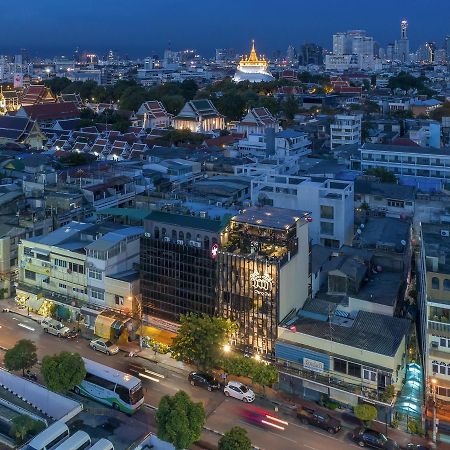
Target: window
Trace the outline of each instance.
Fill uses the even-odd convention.
[[[160,235],[159,227],[155,226],[154,229],[154,235],[155,239],[159,239]]]
[[[334,224],[332,223],[324,222],[320,222],[320,233],[322,234],[333,235],[334,233]]]
[[[439,371],[439,363],[437,361],[433,361],[432,364],[432,369],[433,373],[438,373]]]
[[[176,230],[172,230],[172,239],[175,240],[177,239],[177,234]]]
[[[432,284],[431,282],[432,286],[432,289],[440,289],[440,283],[439,278],[435,277],[432,277]]]
[[[25,278],[32,280],[36,280],[36,273],[32,271],[28,270],[25,270]]]
[[[450,291],[450,280],[448,279],[444,279],[443,285],[443,289],[446,291]]]
[[[439,372],[441,374],[446,375],[447,371],[446,369],[447,369],[446,365],[441,363]]]
[[[404,208],[404,201],[388,199],[388,206],[392,207],[403,208]]]
[[[68,269],[69,271],[81,274],[84,274],[84,266],[80,264],[69,262],[69,266]]]
[[[337,359],[339,358],[334,358],[334,371],[346,374],[347,372],[347,363],[345,360]]]
[[[89,277],[98,280],[102,280],[102,271],[101,271],[94,269],[89,269]]]
[[[62,283],[59,283],[59,288],[64,289],[68,288],[67,287],[67,285]]]
[[[115,295],[115,304],[120,306],[124,305],[124,298],[123,296]]]
[[[34,255],[32,249],[33,248],[28,247],[24,247],[24,248],[23,252],[25,256],[28,256],[33,257]]]
[[[377,378],[377,376],[376,372],[367,369],[363,369],[363,379],[366,380],[373,382],[376,382]]]
[[[43,261],[48,261],[49,263],[50,259],[50,256],[49,255],[39,254],[41,253],[36,253],[36,258]]]
[[[331,206],[321,205],[320,208],[320,217],[326,219],[334,219],[334,208]]]
[[[85,379],[85,381],[92,383],[96,385],[112,391],[114,391],[115,385],[115,383],[104,379],[98,376],[93,375],[89,373],[87,373]]]
[[[55,258],[54,263],[56,266],[64,268],[67,268],[67,261]]]
[[[179,233],[179,240],[183,240],[184,242],[184,233],[185,232],[181,231]]]
[[[91,289],[91,297],[99,300],[104,301],[104,291],[96,289]]]
[[[359,378],[361,378],[361,365],[349,362],[348,363],[348,375]]]
[[[186,235],[186,240],[189,241],[192,239],[191,233],[187,232]]]
[[[118,394],[121,400],[128,404],[132,403],[130,401],[129,389],[119,385],[117,385],[115,390],[116,394]]]
[[[447,347],[447,339],[445,338],[440,338],[439,346],[443,347]]]

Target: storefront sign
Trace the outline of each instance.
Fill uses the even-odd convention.
[[[303,367],[306,369],[316,372],[323,373],[324,371],[324,363],[304,357],[303,360]]]
[[[263,295],[268,295],[272,292],[273,283],[272,279],[268,273],[260,274],[256,269],[250,276],[250,280],[255,293]]]

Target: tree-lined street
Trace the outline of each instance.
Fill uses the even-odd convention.
[[[181,390],[185,391],[194,402],[202,402],[206,415],[206,427],[224,434],[236,425],[246,429],[253,445],[263,449],[283,450],[287,448],[314,449],[326,449],[332,446],[338,450],[356,446],[348,437],[348,429],[333,437],[325,432],[300,423],[293,415],[284,417],[281,413],[273,413],[289,423],[284,431],[271,428],[262,428],[248,422],[242,418],[242,413],[256,406],[273,412],[274,408],[269,402],[257,399],[254,405],[248,405],[231,398],[227,398],[220,392],[209,392],[205,389],[191,386],[184,374],[167,371],[141,358],[127,358],[123,352],[111,357],[94,351],[90,348],[86,339],[80,338],[68,340],[45,334],[38,323],[28,318],[11,313],[2,313],[0,317],[0,348],[7,349],[13,347],[19,339],[28,339],[35,342],[39,364],[46,355],[53,355],[65,351],[77,352],[82,356],[102,363],[126,372],[131,363],[137,363],[147,367],[155,373],[162,374],[165,378],[154,377],[160,381],[144,380],[145,401],[150,407],[145,407],[134,416],[126,421],[135,420],[148,425],[148,431],[155,431],[155,412],[153,408],[158,406],[161,398],[167,395],[172,396]],[[202,440],[213,443],[217,445],[220,435],[216,435],[205,430],[202,435]],[[5,352],[1,350],[0,357],[2,365]],[[37,380],[42,383],[42,376]]]

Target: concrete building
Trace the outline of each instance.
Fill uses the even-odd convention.
[[[351,244],[353,234],[354,212],[354,198],[353,183],[345,181],[316,179],[308,177],[303,177],[272,174],[252,178],[251,193],[252,204],[269,205],[274,207],[296,209],[309,211],[312,220],[309,225],[309,235],[313,244],[321,244],[329,247],[338,248],[345,244]]]
[[[361,144],[361,123],[362,119],[361,115],[347,115],[337,114],[334,123],[330,124],[330,138],[331,150],[340,145]]]

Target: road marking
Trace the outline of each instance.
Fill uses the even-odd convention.
[[[304,447],[314,450],[318,450],[314,447],[310,446],[306,444],[302,444],[304,445]]]
[[[18,323],[18,327],[19,326],[23,328],[27,329],[31,331],[35,331],[35,329],[29,326],[22,323]]]
[[[297,441],[286,437],[280,434],[276,433],[273,432],[267,429],[266,428],[266,432],[270,433],[279,438],[281,438],[289,441],[293,443],[297,443]],[[261,427],[256,426],[244,421],[240,420],[238,421],[261,432]]]
[[[18,321],[19,319],[15,317],[12,317],[12,320],[14,320]]]

